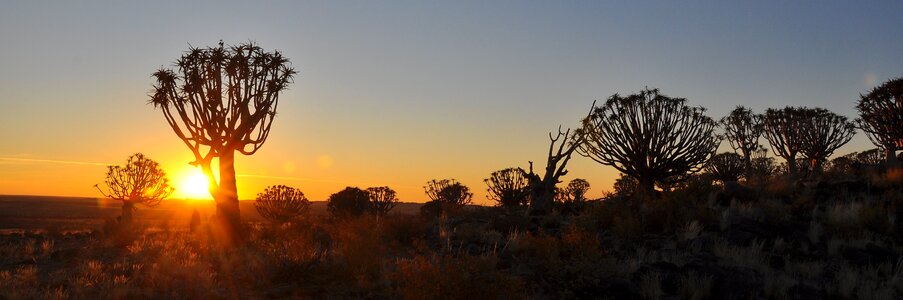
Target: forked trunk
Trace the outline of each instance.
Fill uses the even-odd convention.
[[[219,158],[219,169],[220,177],[218,189],[214,195],[217,211],[217,219],[220,235],[225,245],[230,246],[234,246],[243,243],[243,234],[241,228],[241,222],[235,175],[234,160],[234,151],[225,151]]]

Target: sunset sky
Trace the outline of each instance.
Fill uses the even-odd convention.
[[[787,105],[820,106],[854,119],[857,95],[890,78],[903,76],[903,2],[899,1],[472,1],[328,1],[303,3],[264,1],[170,3],[102,1],[3,1],[0,10],[0,193],[99,197],[92,185],[102,182],[106,163],[122,164],[131,153],[141,152],[163,164],[178,188],[195,171],[188,163],[194,157],[167,125],[161,112],[148,103],[153,70],[170,66],[189,46],[206,47],[223,40],[227,45],[253,40],[265,49],[282,51],[299,73],[281,101],[269,140],[256,155],[236,157],[240,199],[251,199],[267,185],[282,184],[298,187],[312,200],[322,200],[346,186],[391,186],[404,202],[424,202],[422,186],[429,179],[455,178],[474,189],[476,203],[486,204],[484,177],[501,168],[545,162],[549,131],[575,126],[595,99],[603,100],[614,93],[628,94],[649,86],[707,108],[710,117],[719,118],[738,104],[757,110]],[[592,185],[593,198],[610,189],[617,171],[582,157],[574,157],[565,180],[585,177]],[[837,155],[873,147],[861,133]],[[175,197],[192,196],[180,190]]]

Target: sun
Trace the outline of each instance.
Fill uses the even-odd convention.
[[[200,170],[192,169],[182,176],[178,190],[182,197],[197,200],[203,200],[212,199],[208,189],[208,179]]]

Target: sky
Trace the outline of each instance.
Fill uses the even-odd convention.
[[[165,123],[162,112],[147,104],[154,70],[168,67],[190,47],[214,46],[220,39],[231,45],[252,40],[268,51],[280,50],[299,73],[289,90],[281,96],[278,113],[267,143],[254,155],[235,158],[240,198],[251,199],[268,185],[283,184],[300,188],[311,200],[323,200],[346,186],[391,186],[405,202],[424,202],[423,184],[430,179],[455,178],[474,190],[476,203],[487,204],[484,180],[494,170],[545,163],[549,131],[576,126],[595,100],[603,100],[615,93],[630,94],[647,86],[659,88],[665,95],[687,98],[691,105],[707,107],[709,116],[719,118],[740,104],[758,111],[787,105],[823,107],[854,119],[857,96],[887,79],[903,76],[903,1],[508,1],[217,1],[213,2],[179,1],[2,1],[0,9],[0,194],[19,194],[100,197],[92,185],[102,182],[107,164],[122,164],[129,155],[139,151],[162,164],[178,189],[197,171],[187,164],[194,157]],[[591,197],[609,190],[618,172],[584,157],[573,157],[564,181],[583,177],[592,184]],[[837,155],[873,147],[861,132]],[[182,189],[176,197],[192,197]]]

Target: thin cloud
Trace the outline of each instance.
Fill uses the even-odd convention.
[[[62,160],[40,159],[25,158],[13,157],[0,157],[0,161],[5,161],[27,163],[32,163],[55,164],[80,165],[103,166],[108,166],[112,164],[106,163],[92,162],[80,161]]]

